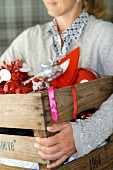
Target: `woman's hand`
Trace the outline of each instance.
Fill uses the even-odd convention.
[[[60,132],[55,135],[51,137],[45,138],[41,138],[37,137],[36,140],[36,142],[34,146],[37,147],[38,151],[38,154],[42,156],[43,159],[50,160],[55,160],[55,162],[50,164],[51,165],[47,165],[47,168],[54,168],[58,166],[64,162],[67,158],[71,156],[76,152],[76,148],[75,147],[73,135],[72,128],[71,124],[68,122],[66,122],[62,123],[56,123],[46,129],[50,132]]]

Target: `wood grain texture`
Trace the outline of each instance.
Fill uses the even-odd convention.
[[[47,164],[49,162],[44,160],[38,155],[38,150],[34,147],[35,139],[35,137],[18,136],[14,135],[1,135],[0,133],[0,157],[15,159],[20,160],[32,162],[38,162],[43,164]]]
[[[98,109],[103,102],[113,93],[113,78],[111,75],[110,77],[106,77],[91,81],[90,82],[77,85],[75,85],[77,98],[77,114],[89,109]],[[58,112],[59,118],[59,122],[69,121],[73,119],[73,110],[74,112],[73,103],[73,99],[71,87],[69,87],[71,86],[55,90],[55,98],[57,105]],[[55,122],[52,120],[48,96],[47,92],[45,91],[46,92],[42,92],[42,96],[43,104],[45,111],[46,121],[47,125],[50,125]]]
[[[0,95],[0,127],[20,128],[27,129],[34,129],[45,130],[44,124],[43,111],[43,107],[41,98],[41,94],[39,93],[30,93],[25,95],[23,94],[14,95],[12,94]]]

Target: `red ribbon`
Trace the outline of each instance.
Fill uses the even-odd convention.
[[[76,88],[73,86],[71,86],[72,90],[72,92],[74,103],[74,114],[73,119],[76,119],[77,115],[77,103],[76,92]]]
[[[48,87],[48,93],[50,104],[51,111],[52,117],[55,121],[58,121],[58,114],[57,107],[54,95],[54,91],[55,89],[52,85],[49,89]]]

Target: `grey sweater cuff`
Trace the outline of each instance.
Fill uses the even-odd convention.
[[[78,152],[78,158],[81,157],[82,157],[86,154],[90,153],[93,150],[100,146],[113,132],[113,94],[109,99],[102,104],[99,110],[95,112],[92,116],[87,119],[83,120],[79,119],[76,120],[76,122],[71,122],[73,130],[73,134],[75,142],[75,145]]]

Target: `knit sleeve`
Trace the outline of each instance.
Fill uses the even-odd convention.
[[[73,134],[75,142],[75,145],[78,152],[78,157],[81,157],[85,155],[86,154],[90,153],[90,152],[98,147],[113,133],[113,95],[111,95],[108,100],[103,103],[98,111],[95,112],[92,116],[87,119],[83,120],[77,119],[76,122],[71,122],[73,129]]]

